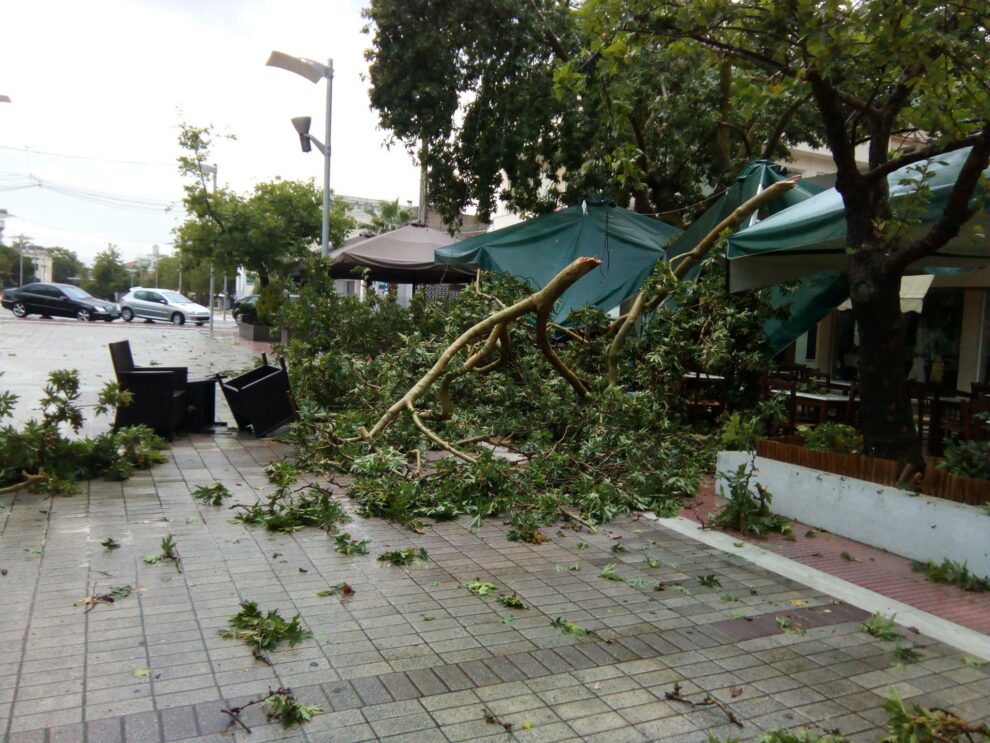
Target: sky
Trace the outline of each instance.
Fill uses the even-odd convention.
[[[312,116],[312,134],[324,140],[326,81],[315,84],[291,72],[264,65],[272,50],[334,64],[330,189],[340,195],[417,202],[419,171],[401,144],[386,148],[387,133],[377,128],[377,114],[369,109],[364,52],[371,38],[362,32],[361,0],[98,0],[94,2],[14,0],[4,5],[0,66],[0,94],[9,96],[12,103],[0,103],[0,208],[9,211],[2,240],[9,246],[21,234],[37,245],[72,248],[86,263],[113,242],[127,261],[150,253],[157,244],[163,254],[171,252],[172,229],[182,222],[182,181],[177,170],[179,123],[214,127],[218,132],[236,135],[236,140],[218,139],[213,152],[219,183],[246,195],[257,183],[275,179],[314,179],[322,187],[323,157],[315,150],[303,154],[290,120],[293,116]]]

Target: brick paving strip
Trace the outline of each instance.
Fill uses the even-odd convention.
[[[912,607],[985,636],[990,635],[990,593],[967,592],[953,586],[936,584],[927,580],[924,574],[913,571],[909,559],[831,533],[813,530],[811,526],[794,521],[793,526],[793,539],[784,539],[781,535],[771,534],[760,540],[735,534],[734,539],[761,546],[787,559],[877,593],[902,605],[901,609],[883,609],[905,615],[913,612],[903,606]],[[709,480],[703,484],[698,497],[681,512],[683,517],[697,523],[719,508],[724,501],[716,497],[714,483]],[[684,524],[678,526],[672,522],[663,522],[670,528],[676,528],[681,533],[698,537],[700,533]],[[990,517],[986,525],[990,531]]]
[[[547,530],[552,542],[537,546],[506,541],[506,526],[493,518],[472,532],[467,519],[438,523],[422,537],[394,524],[359,517],[342,528],[358,539],[369,537],[371,554],[351,559],[336,553],[326,535],[312,528],[281,536],[230,522],[230,510],[197,504],[188,493],[197,486],[223,482],[243,504],[270,490],[262,466],[288,452],[279,443],[227,433],[175,442],[169,462],[122,483],[90,482],[77,497],[48,499],[25,492],[1,497],[0,559],[6,600],[0,609],[0,728],[8,741],[149,741],[210,740],[411,741],[510,740],[707,741],[710,735],[751,739],[768,729],[815,726],[839,729],[854,741],[875,741],[882,735],[884,696],[893,689],[909,700],[952,709],[975,723],[990,712],[990,666],[970,668],[952,646],[901,627],[906,643],[924,653],[921,661],[898,666],[893,646],[858,630],[865,612],[646,518],[623,516],[595,533]],[[272,652],[273,668],[253,660],[247,646],[218,636],[241,600],[256,600],[263,610],[278,608],[286,619],[298,611],[315,637],[292,649]],[[281,685],[291,687],[301,701],[327,710],[302,728],[283,731],[255,707],[243,715],[253,734],[230,730],[220,708],[243,703]],[[505,592],[515,591],[533,608],[518,612],[467,592],[462,583],[477,578],[494,581]],[[87,613],[72,604],[87,594],[125,583],[142,589],[130,597]],[[663,697],[676,684],[693,700],[709,694],[730,707],[746,727],[736,728],[717,707],[691,708]],[[185,571],[141,562],[168,532],[175,536]],[[376,562],[377,553],[409,546],[427,548],[430,561],[404,569]],[[358,591],[347,601],[315,594],[343,580]],[[579,637],[563,634],[549,622],[560,616],[594,633]],[[598,575],[609,562],[624,581],[608,581]],[[485,710],[513,726],[511,733],[485,720]],[[112,535],[123,547],[109,552],[98,543]]]

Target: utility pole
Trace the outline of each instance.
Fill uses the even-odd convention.
[[[19,281],[18,286],[22,288],[24,281],[23,283],[24,273],[23,268],[24,255],[23,250],[32,238],[26,236],[22,234],[17,237],[17,242],[15,243],[19,256]]]

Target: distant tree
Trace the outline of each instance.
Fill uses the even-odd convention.
[[[366,228],[377,234],[381,234],[391,231],[408,224],[411,215],[410,210],[399,206],[398,198],[391,202],[387,202],[377,209],[372,209],[370,222],[361,225],[362,228]]]
[[[162,288],[177,290],[179,273],[180,260],[177,255],[164,255],[158,258],[157,268],[158,286]]]
[[[21,277],[21,266],[20,255],[15,248],[0,245],[0,286],[9,287],[18,285]],[[23,260],[23,278],[25,284],[35,280],[35,268],[30,258],[25,256]]]
[[[90,272],[90,277],[83,287],[93,295],[100,298],[111,300],[115,299],[115,294],[127,291],[131,284],[130,275],[122,263],[119,251],[115,245],[109,244],[106,249],[97,254]]]
[[[178,144],[186,151],[178,159],[180,173],[190,179],[185,188],[184,205],[189,218],[176,229],[176,247],[191,260],[213,262],[215,274],[233,275],[238,265],[257,273],[261,287],[267,286],[273,277],[286,275],[299,260],[310,252],[310,246],[320,240],[322,227],[322,191],[311,182],[274,180],[256,185],[251,195],[245,198],[226,188],[208,189],[202,166],[207,162],[213,135],[212,129],[182,125]],[[347,205],[339,199],[333,199],[330,218],[330,242],[339,246],[356,223],[347,213]]]
[[[47,249],[52,261],[52,280],[57,283],[80,283],[86,279],[87,271],[85,266],[73,250],[60,247],[52,247]]]

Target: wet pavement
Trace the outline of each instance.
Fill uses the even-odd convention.
[[[254,366],[261,352],[270,348],[267,344],[252,343],[239,338],[233,320],[216,320],[212,336],[208,327],[199,328],[193,325],[175,326],[167,323],[125,322],[82,322],[67,319],[17,318],[4,309],[0,316],[0,391],[7,390],[20,396],[11,421],[17,426],[40,415],[39,401],[46,378],[52,370],[75,369],[80,372],[82,405],[94,406],[102,385],[115,379],[108,348],[109,343],[126,339],[130,341],[135,363],[140,366],[162,365],[188,366],[190,379],[203,378],[222,372],[234,372]],[[109,430],[112,420],[94,417],[91,408],[87,408],[83,435],[92,435]],[[216,407],[222,420],[233,421],[219,394]]]

